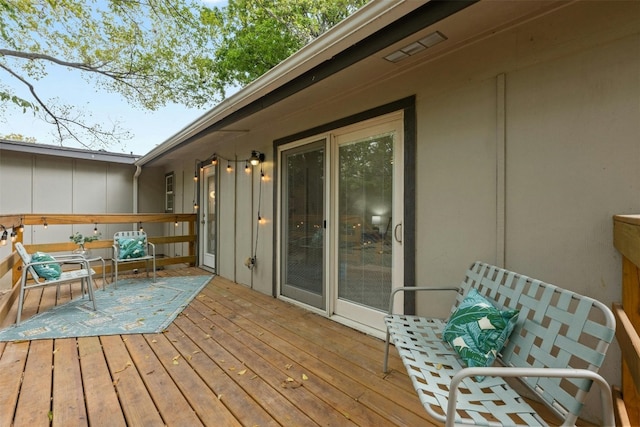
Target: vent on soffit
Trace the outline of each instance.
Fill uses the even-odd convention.
[[[384,57],[384,59],[390,62],[395,63],[407,58],[413,55],[436,45],[448,39],[447,37],[438,31],[436,31],[426,36],[399,49]]]

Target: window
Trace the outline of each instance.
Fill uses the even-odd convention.
[[[165,213],[174,213],[174,176],[176,175],[173,172],[165,174]]]

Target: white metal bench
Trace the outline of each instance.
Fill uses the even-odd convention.
[[[615,320],[609,308],[594,299],[484,263],[476,262],[468,271],[460,287],[429,288],[421,287],[405,287],[394,290],[391,297],[389,314],[385,318],[387,337],[383,370],[387,373],[389,344],[394,343],[424,407],[433,418],[450,426],[463,424],[492,425],[547,425],[536,412],[504,378],[517,377],[535,397],[547,405],[562,421],[562,425],[574,425],[583,406],[587,394],[593,382],[599,386],[603,409],[603,425],[614,425],[611,395],[609,385],[597,372],[603,362],[607,349],[615,334]],[[399,292],[449,290],[458,292],[450,314],[454,313],[468,292],[474,288],[501,310],[516,309],[520,311],[517,324],[493,367],[466,367],[452,347],[441,338],[447,319],[439,319],[393,314],[393,299]],[[476,381],[475,376],[486,376],[483,382]]]
[[[56,300],[59,295],[59,286],[67,283],[81,281],[81,293],[84,298],[84,293],[85,285],[94,310],[96,310],[95,298],[94,297],[92,276],[96,273],[90,266],[89,261],[79,255],[70,254],[57,256],[54,261],[36,262],[32,262],[32,258],[21,243],[17,242],[14,247],[22,260],[23,264],[22,269],[16,325],[20,325],[25,292],[27,289],[57,285]],[[60,265],[72,263],[78,265],[80,268],[68,271],[63,271],[58,279],[44,280],[39,276],[34,267],[41,264],[51,264],[53,263]],[[27,279],[29,274],[33,280],[32,282]]]

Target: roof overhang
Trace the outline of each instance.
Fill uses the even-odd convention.
[[[345,67],[349,66],[372,52],[363,50],[362,42],[416,10],[431,3],[430,9],[436,10],[432,19],[440,19],[473,3],[478,0],[460,0],[453,2],[436,2],[409,0],[387,0],[371,2],[256,80],[225,100],[139,159],[136,164],[140,166],[150,163],[164,154],[205,135],[215,132],[225,132],[224,127],[258,110],[272,105],[290,94],[298,91]],[[397,25],[402,30],[396,35],[397,40],[416,30],[416,26],[423,26],[428,23],[416,21],[413,25]],[[385,46],[397,41],[385,36]],[[341,56],[350,56],[350,61],[336,61]],[[356,47],[362,52],[358,56],[354,52],[346,53]],[[377,50],[383,47],[374,45]]]
[[[452,0],[385,0],[370,3],[253,82],[225,100],[136,161],[137,166],[168,164],[175,160],[206,158],[223,146],[245,138],[238,137],[250,132],[258,134],[277,120],[282,121],[300,111],[307,110],[310,102],[315,106],[332,102],[344,104],[346,94],[351,93],[355,96],[366,97],[366,90],[380,86],[391,79],[457,51],[511,27],[573,3],[561,0],[518,1]],[[392,63],[385,58],[395,51],[428,36],[435,31],[444,31],[447,41],[400,62]],[[412,94],[403,92],[396,98],[388,98],[387,103]],[[286,127],[292,133],[299,132],[295,125]]]

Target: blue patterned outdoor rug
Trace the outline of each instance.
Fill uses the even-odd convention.
[[[0,341],[11,341],[127,334],[162,332],[209,282],[213,276],[185,276],[183,277],[159,277],[155,283],[150,279],[142,278],[119,280],[117,290],[111,284],[104,292],[101,288],[94,291],[98,310],[94,312],[88,297],[74,299],[67,303],[49,309],[24,321],[18,326],[10,326],[0,331]]]

